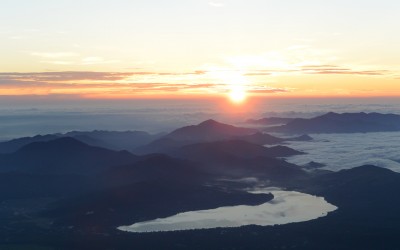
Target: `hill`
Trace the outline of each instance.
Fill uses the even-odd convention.
[[[324,115],[309,119],[296,119],[282,126],[270,127],[264,130],[272,132],[297,133],[352,133],[373,132],[377,132],[400,131],[400,115],[391,114],[369,113],[346,113],[340,114],[331,112]]]

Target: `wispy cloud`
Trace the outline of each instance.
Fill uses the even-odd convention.
[[[121,62],[118,60],[111,60],[98,56],[90,56],[82,57],[81,54],[74,52],[30,52],[29,54],[32,56],[39,57],[47,60],[44,60],[39,62],[44,63],[58,65],[92,65],[107,64],[111,64]]]
[[[368,76],[376,75],[374,76],[386,75],[390,73],[390,71],[386,70],[359,70],[346,67],[342,67],[338,65],[304,65],[306,66],[302,66],[300,70],[305,73],[310,74],[336,74],[357,75],[370,75]]]
[[[257,86],[255,87],[250,88],[246,91],[249,93],[260,94],[277,93],[284,93],[292,91],[288,88],[274,88],[266,86]]]
[[[307,65],[303,66],[294,66],[290,69],[274,70],[267,70],[269,69],[261,70],[252,70],[245,74],[247,76],[261,76],[284,75],[297,74],[334,75],[347,75],[370,76],[389,76],[392,74],[391,71],[381,69],[373,70],[369,70],[355,69],[348,67],[342,67],[338,65]]]
[[[91,57],[86,57],[81,60],[81,64],[84,65],[88,65],[105,64],[109,64],[121,62],[118,60],[107,60],[102,57],[93,56]]]
[[[44,72],[22,73],[0,73],[0,80],[30,81],[45,81],[49,82],[58,81],[58,82],[63,81],[83,81],[87,80],[98,81],[105,81],[103,80],[112,81],[122,80],[129,76],[136,73],[126,72],[103,72],[81,71],[68,71],[64,72]],[[139,72],[139,74],[146,73],[148,72]]]
[[[34,56],[45,58],[61,58],[72,57],[76,57],[80,56],[80,54],[73,52],[32,52],[31,55]]]
[[[51,72],[29,72],[25,73],[15,72],[0,72],[0,95],[6,95],[12,93],[16,95],[25,93],[50,94],[79,94],[91,96],[98,95],[128,96],[170,94],[178,95],[195,94],[221,94],[228,93],[235,86],[240,85],[247,93],[258,95],[266,95],[276,93],[294,92],[294,89],[282,84],[276,85],[272,84],[275,75],[353,75],[357,76],[398,77],[398,75],[386,70],[375,69],[363,69],[348,67],[332,64],[309,64],[307,65],[295,65],[289,68],[279,69],[266,69],[238,70],[227,68],[212,68],[187,72],[145,71],[115,72],[73,71]],[[99,63],[103,62],[102,58],[87,58],[86,63]]]
[[[213,7],[220,8],[225,6],[225,4],[221,2],[209,2],[208,4]]]
[[[57,65],[74,65],[77,64],[73,61],[66,61],[58,60],[54,60],[52,61],[40,61],[43,63]]]
[[[43,72],[21,73],[0,73],[0,94],[6,94],[12,92],[35,91],[35,93],[56,94],[111,95],[132,96],[146,94],[160,94],[164,93],[185,94],[221,94],[229,92],[232,86],[230,82],[220,81],[209,76],[209,72],[205,71],[181,72],[147,72],[143,71],[129,72],[111,72],[71,71],[69,72]],[[242,86],[250,93],[258,94],[286,92],[289,90],[279,88],[272,88],[268,86],[247,84]]]
[[[12,40],[22,40],[28,38],[26,36],[18,35],[15,35],[7,37]]]

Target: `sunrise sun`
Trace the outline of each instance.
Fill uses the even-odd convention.
[[[246,93],[245,89],[241,86],[234,86],[229,93],[229,97],[232,102],[235,103],[239,104],[245,101],[246,97]]]

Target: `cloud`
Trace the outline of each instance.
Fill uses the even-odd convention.
[[[349,68],[344,68],[339,66],[331,65],[320,65],[314,66],[310,65],[312,66],[302,66],[301,71],[307,74],[335,74],[356,75],[371,75],[369,76],[376,75],[374,76],[385,75],[391,72],[384,70],[357,70]]]
[[[289,76],[294,75],[343,75],[387,77],[395,78],[398,74],[397,69],[390,67],[373,65],[345,63],[336,55],[341,55],[338,51],[323,49],[316,49],[309,45],[299,44],[296,44],[282,49],[270,51],[260,54],[247,54],[225,57],[224,59],[231,68],[241,69],[247,76],[262,77],[285,75]]]
[[[145,76],[153,76],[154,78],[163,79],[160,77],[169,76],[194,76],[203,75],[208,73],[204,71],[182,72],[155,72],[145,71],[123,72],[105,72],[83,71],[63,71],[61,72],[30,72],[26,73],[12,72],[0,72],[0,80],[30,81],[44,81],[51,82],[58,81],[56,82],[65,81],[74,81],[78,82],[91,80],[92,81],[123,81],[129,82],[136,78],[136,80],[141,80],[136,77]]]
[[[376,70],[364,70],[354,69],[347,67],[342,67],[338,65],[306,65],[304,66],[294,66],[290,69],[282,69],[284,70],[274,69],[269,70],[267,69],[253,70],[247,71],[249,72],[244,75],[249,76],[270,76],[278,74],[305,74],[326,75],[348,75],[371,76],[382,76],[391,75],[391,71],[378,69]]]
[[[290,157],[287,159],[293,163],[301,165],[307,164],[311,161],[322,163],[326,165],[325,169],[336,171],[343,169],[348,169],[368,164],[390,169],[393,171],[400,172],[400,144],[398,143],[400,139],[400,132],[392,132],[390,133],[372,133],[336,134],[317,134],[311,136],[315,139],[311,142],[304,143],[296,142],[291,142],[289,146],[307,153],[308,154]]]
[[[45,59],[49,59],[41,61],[41,63],[45,63],[57,65],[88,65],[107,64],[111,64],[121,62],[118,60],[108,60],[102,57],[96,56],[80,57],[82,56],[78,53],[72,52],[31,52],[30,55],[32,56],[39,57]],[[65,60],[65,59],[69,59],[70,60]]]
[[[80,56],[80,54],[72,52],[32,52],[31,55],[34,56],[45,58],[61,58],[72,57],[76,57]]]
[[[258,94],[275,93],[283,93],[290,92],[289,89],[280,88],[262,87],[257,87],[255,88],[250,89],[246,92],[251,93]]]
[[[76,64],[75,62],[71,61],[65,61],[58,60],[54,61],[42,61],[42,63],[45,63],[57,65],[72,65]]]
[[[10,36],[9,39],[14,40],[22,40],[28,38],[26,36],[22,36],[17,35],[13,36]]]
[[[18,73],[19,72],[0,73],[0,85],[3,87],[0,90],[0,95],[12,93],[15,94],[29,94],[29,91],[34,91],[35,93],[68,94],[96,95],[101,94],[109,94],[125,96],[129,95],[171,93],[180,94],[224,93],[229,89],[228,85],[209,82],[208,83],[196,78],[207,73],[203,71],[183,72],[173,73],[175,72],[113,72],[69,71],[65,72],[40,72]]]
[[[2,79],[0,76],[0,85],[2,88],[7,87],[25,87],[30,86],[28,87],[37,86],[41,86],[46,84],[48,84],[44,82],[32,81],[17,80],[7,79]]]
[[[126,77],[130,76],[135,73],[125,72],[126,73],[117,72],[102,72],[80,71],[67,71],[65,72],[45,72],[23,73],[0,73],[0,80],[30,81],[45,81],[49,82],[58,81],[78,81],[91,80],[98,81],[102,80],[113,81],[125,79]]]
[[[225,4],[220,2],[209,2],[208,4],[213,7],[220,8],[225,6]]]
[[[252,72],[244,74],[246,76],[268,76],[272,75],[272,73],[268,71],[256,71]]]
[[[120,61],[118,60],[105,60],[104,58],[100,57],[93,56],[91,57],[86,57],[82,59],[80,64],[83,65],[89,65],[104,64],[108,64],[117,63]]]
[[[114,72],[74,71],[50,72],[0,72],[0,85],[4,88],[0,90],[0,94],[24,92],[44,90],[40,93],[50,93],[65,94],[70,93],[88,95],[92,94],[109,93],[132,96],[142,94],[154,95],[165,94],[222,94],[227,93],[236,85],[240,84],[249,94],[260,95],[291,92],[295,90],[284,86],[277,88],[268,86],[269,81],[273,81],[272,76],[281,74],[286,75],[334,75],[383,76],[393,76],[390,71],[382,70],[359,70],[332,64],[311,64],[298,66],[288,69],[258,69],[245,71],[232,69],[214,68],[186,72],[146,71]],[[95,57],[87,57],[85,63],[104,63],[103,58]],[[69,61],[60,60],[59,64],[65,64]],[[341,90],[340,94],[347,94],[345,90]],[[8,92],[3,89],[8,87]]]
[[[203,71],[199,70],[198,71],[188,72],[181,73],[171,72],[162,72],[156,73],[161,76],[166,76],[170,75],[174,76],[179,75],[203,75],[207,73],[207,71]]]

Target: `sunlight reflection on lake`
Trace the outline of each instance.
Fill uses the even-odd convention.
[[[257,225],[264,226],[279,225],[297,222],[307,221],[326,216],[330,212],[335,211],[337,207],[325,201],[324,197],[318,197],[303,193],[291,191],[284,191],[276,189],[268,189],[268,188],[250,192],[253,193],[273,193],[274,199],[266,203],[256,206],[247,206],[243,205],[228,207],[223,207],[207,210],[193,211],[181,213],[170,217],[137,223],[129,226],[121,226],[117,229],[129,232],[147,232],[170,231],[198,229],[206,229],[222,227],[237,227],[249,225]]]

